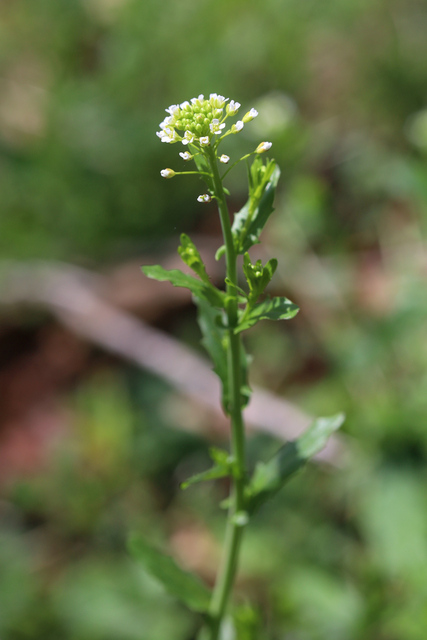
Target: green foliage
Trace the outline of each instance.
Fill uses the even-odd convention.
[[[203,154],[197,153],[197,149],[195,147],[194,149],[196,152],[194,156],[194,161],[198,171],[203,172],[203,179],[207,185],[209,193],[214,194],[214,187],[213,183],[212,178],[209,171],[209,166]]]
[[[209,469],[200,473],[193,475],[181,484],[181,488],[185,489],[192,485],[197,483],[220,478],[232,475],[234,459],[226,451],[213,447],[211,447],[209,451],[211,457],[216,464]]]
[[[268,261],[264,267],[261,260],[257,260],[256,264],[252,264],[248,253],[244,253],[243,265],[243,269],[249,288],[248,303],[252,306],[264,291],[272,278],[277,267],[277,260],[273,258]]]
[[[173,560],[170,556],[165,555],[148,545],[140,535],[132,534],[128,543],[129,551],[135,559],[142,563],[146,571],[160,582],[169,593],[178,599],[183,603],[191,610],[200,613],[204,613],[208,610],[210,598],[210,592],[202,583],[191,574],[182,570]]]
[[[281,320],[293,318],[298,312],[299,308],[285,297],[273,297],[251,307],[248,305],[247,309],[244,311],[238,325],[235,329],[235,333],[239,333],[251,327],[261,320]]]
[[[234,221],[232,227],[235,249],[238,254],[244,254],[253,245],[259,242],[259,237],[269,217],[274,210],[273,203],[275,192],[280,175],[280,170],[274,160],[268,161],[264,164],[261,157],[257,156],[253,162],[248,172],[249,184],[249,199],[245,205],[234,217]]]
[[[118,637],[128,640],[139,640],[143,629],[144,639],[157,640],[167,637],[185,640],[191,632],[190,614],[167,594],[158,583],[147,574],[139,563],[129,561],[128,557],[117,558],[112,555],[92,554],[92,556],[73,561],[56,582],[51,601],[60,624],[56,634],[39,636],[51,638],[57,637],[78,638],[90,640],[113,640]],[[166,607],[170,616],[161,615]],[[29,637],[34,637],[30,632]]]
[[[189,237],[185,234],[181,234],[181,244],[178,248],[178,252],[184,263],[188,265],[206,284],[210,284],[208,275],[207,275],[205,266],[196,247]]]
[[[214,371],[221,380],[222,388],[222,405],[225,412],[229,414],[231,400],[228,367],[229,334],[223,323],[222,316],[204,300],[195,298],[195,300],[198,310],[198,321],[202,334],[202,343],[212,359],[214,366]],[[248,383],[248,358],[243,347],[240,354],[241,356],[241,368],[240,375],[242,383],[241,390],[241,396],[242,406],[246,406],[249,401],[251,393]]]
[[[257,509],[267,500],[280,490],[293,474],[305,465],[308,460],[323,449],[332,433],[341,427],[346,417],[342,414],[326,418],[318,418],[308,430],[295,441],[286,443],[267,463],[259,462],[256,467],[254,474],[248,486],[248,510],[253,511]]]
[[[193,295],[208,302],[214,307],[220,308],[224,307],[225,297],[224,293],[220,291],[208,282],[203,282],[176,269],[172,270],[167,270],[158,265],[142,267],[142,272],[148,277],[160,281],[167,281],[175,286],[188,288]]]

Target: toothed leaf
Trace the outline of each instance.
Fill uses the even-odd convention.
[[[194,277],[186,274],[177,269],[171,270],[167,270],[158,265],[142,267],[142,272],[148,277],[160,281],[168,281],[174,286],[187,288],[196,296],[207,301],[215,307],[222,308],[224,304],[225,294],[209,283],[201,281]]]
[[[261,320],[280,320],[293,318],[298,312],[299,308],[285,297],[274,297],[257,304],[251,309],[244,313],[241,320],[235,330],[236,334],[251,327]]]

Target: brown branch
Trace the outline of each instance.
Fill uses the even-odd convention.
[[[204,405],[220,419],[225,419],[219,406],[220,382],[205,360],[167,334],[151,327],[141,320],[107,302],[100,293],[106,290],[103,278],[82,269],[63,264],[31,263],[3,263],[0,268],[0,306],[9,307],[34,305],[48,308],[64,325],[93,343],[163,378],[181,393]],[[286,440],[295,438],[308,426],[312,418],[287,401],[267,391],[255,388],[251,401],[245,412],[246,421],[250,427],[267,432]],[[341,438],[334,437],[317,458],[337,465],[342,460],[343,446]],[[145,286],[141,276],[141,287]]]

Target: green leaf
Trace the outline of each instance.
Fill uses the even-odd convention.
[[[205,471],[192,476],[181,484],[181,489],[185,489],[194,484],[228,476],[232,474],[233,464],[233,459],[228,452],[214,447],[212,447],[209,452],[211,457],[216,464]]]
[[[227,451],[212,446],[209,450],[210,457],[216,464],[209,469],[193,476],[188,479],[181,484],[181,488],[185,489],[193,484],[223,477],[231,475],[233,466],[233,459]]]
[[[238,325],[235,330],[235,333],[238,333],[249,328],[261,320],[274,320],[291,319],[298,313],[299,308],[285,297],[275,297],[266,300],[245,311]]]
[[[183,262],[189,266],[206,284],[210,284],[209,278],[207,274],[205,266],[201,258],[200,254],[195,245],[189,237],[183,233],[180,238],[181,244],[178,248],[178,252]]]
[[[252,165],[249,175],[250,194],[248,202],[244,206],[234,217],[232,228],[236,253],[243,254],[253,245],[259,242],[259,236],[273,210],[273,202],[276,188],[280,175],[280,170],[274,161],[269,161],[264,165],[260,156],[257,156]]]
[[[146,266],[142,267],[142,272],[148,277],[160,281],[168,281],[175,286],[187,288],[196,296],[207,301],[215,307],[222,308],[224,305],[225,294],[208,282],[203,282],[192,276],[185,274],[179,270],[167,270],[157,264],[152,266]]]
[[[306,432],[295,441],[286,443],[267,463],[258,463],[248,488],[248,511],[252,512],[281,489],[293,474],[305,465],[308,460],[323,449],[332,433],[339,429],[346,417],[342,413],[328,418],[318,418]]]
[[[189,478],[185,481],[181,483],[181,489],[185,490],[191,485],[206,481],[217,479],[230,475],[230,471],[229,466],[224,466],[216,465],[203,472],[194,475]]]
[[[137,534],[132,534],[128,541],[128,548],[132,556],[137,560],[142,563],[146,571],[153,577],[158,580],[171,595],[175,597],[187,606],[190,610],[201,613],[205,613],[208,611],[211,594],[207,587],[197,578],[192,574],[181,569],[170,556],[166,555],[147,544],[143,538]]]
[[[225,411],[228,412],[230,401],[228,375],[227,352],[229,341],[227,333],[219,323],[221,317],[218,312],[203,300],[195,298],[198,309],[198,321],[202,334],[202,344],[210,355],[214,365],[213,370],[221,380],[222,386],[222,405]]]
[[[228,374],[228,359],[229,339],[228,330],[221,324],[221,317],[219,313],[202,299],[195,297],[195,302],[198,308],[198,321],[202,334],[202,343],[212,359],[214,365],[213,369],[220,379],[222,384],[222,405],[225,412],[229,414],[230,410],[231,400],[230,388]],[[242,406],[246,406],[249,402],[251,391],[248,385],[247,376],[247,370],[248,366],[246,354],[242,345],[241,354],[241,376],[242,386],[241,390],[242,402]]]
[[[340,413],[330,417],[321,417],[317,418],[311,427],[297,440],[299,455],[305,459],[309,459],[321,451],[325,447],[330,436],[341,427],[345,419],[345,413]]]

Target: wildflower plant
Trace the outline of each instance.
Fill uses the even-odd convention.
[[[250,400],[251,392],[248,382],[248,359],[242,340],[242,334],[261,320],[289,320],[297,314],[299,308],[284,296],[270,297],[265,292],[276,271],[277,261],[274,257],[263,264],[260,259],[253,263],[248,250],[260,241],[260,235],[273,210],[273,201],[280,173],[275,161],[263,155],[271,149],[272,143],[264,140],[252,151],[230,164],[230,156],[219,152],[219,146],[230,136],[237,134],[258,115],[254,107],[234,122],[241,105],[237,102],[213,93],[206,100],[203,95],[180,104],[170,106],[157,134],[161,141],[170,144],[180,143],[186,148],[178,154],[186,162],[194,162],[195,170],[178,171],[168,168],[160,170],[161,177],[168,179],[181,175],[195,174],[205,182],[205,189],[196,199],[202,204],[216,201],[225,243],[216,252],[216,260],[224,256],[226,270],[223,288],[217,288],[211,281],[198,250],[187,234],[182,234],[178,252],[182,260],[196,274],[192,276],[177,270],[166,270],[160,266],[145,266],[142,270],[147,277],[190,289],[198,309],[198,320],[202,335],[202,341],[213,362],[215,372],[222,382],[222,409],[230,419],[230,451],[211,448],[212,468],[185,481],[181,487],[186,488],[195,483],[225,477],[231,479],[231,491],[227,504],[228,512],[222,560],[212,592],[195,577],[179,568],[172,559],[149,546],[139,534],[131,535],[129,546],[132,553],[170,592],[196,613],[202,615],[200,640],[217,640],[227,637],[240,638],[242,623],[247,627],[241,637],[254,638],[253,619],[246,615],[244,624],[236,608],[231,606],[232,593],[244,531],[255,511],[278,491],[296,471],[325,446],[328,438],[343,422],[343,414],[327,418],[319,418],[298,440],[286,443],[269,462],[260,461],[252,472],[247,468],[245,452],[246,444],[243,410]],[[249,198],[231,222],[226,197],[229,193],[223,183],[225,176],[240,162],[253,156],[253,162],[248,167]],[[238,277],[238,256],[242,256],[243,283]],[[228,636],[230,628],[235,630]]]

